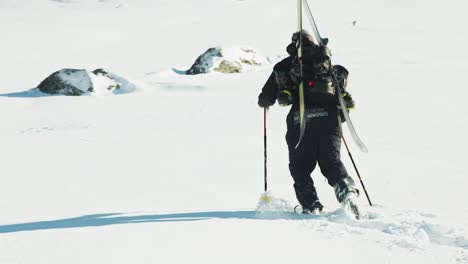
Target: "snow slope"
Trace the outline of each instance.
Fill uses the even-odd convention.
[[[142,0],[77,0],[63,1],[0,0],[0,137],[2,141],[0,155],[0,263],[277,263],[306,261],[325,263],[468,263],[468,210],[464,196],[468,183],[468,170],[465,164],[468,128],[464,81],[468,55],[465,11],[468,5],[465,1],[409,0],[309,1],[323,36],[329,37],[334,62],[345,65],[351,72],[349,86],[358,105],[352,116],[358,132],[369,148],[369,155],[362,154],[352,145],[352,151],[375,207],[369,208],[363,195],[359,200],[367,216],[358,222],[349,218],[334,199],[332,191],[318,171],[312,173],[326,211],[323,215],[307,217],[291,214],[291,209],[296,203],[287,166],[287,149],[284,141],[286,108],[272,107],[268,113],[269,167],[269,185],[274,213],[256,209],[263,186],[263,111],[256,105],[258,93],[271,71],[271,66],[244,73],[231,75],[216,73],[188,77],[177,73],[188,69],[197,57],[210,47],[248,45],[273,58],[285,55],[285,48],[296,25],[296,1],[274,0],[206,0],[190,1]],[[52,72],[63,68],[96,69],[101,67],[110,70],[136,86],[125,94],[104,93],[80,97],[50,96],[30,91]],[[357,179],[345,152],[342,158],[350,174]]]

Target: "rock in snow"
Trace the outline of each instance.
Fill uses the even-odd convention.
[[[123,93],[130,92],[135,90],[135,85],[128,80],[116,74],[101,69],[97,69],[92,72],[84,69],[71,69],[67,68],[58,71],[52,74],[39,84],[38,89],[42,92],[50,94],[56,94],[74,96],[78,96],[90,93],[99,93],[105,91],[111,91],[114,93]]]
[[[94,88],[90,77],[87,71],[83,69],[68,69],[63,69],[53,73],[39,84],[38,89],[42,92],[50,94],[58,94],[75,96],[84,95],[82,94],[93,92]]]
[[[187,72],[187,74],[191,75],[207,73],[214,71],[225,73],[239,73],[257,66],[263,66],[271,63],[269,59],[259,54],[255,49],[247,47],[231,47],[227,48],[219,47],[211,48],[197,58],[195,62]]]

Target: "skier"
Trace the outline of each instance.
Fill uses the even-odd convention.
[[[299,31],[293,34],[292,43],[287,46],[287,51],[290,56],[284,59],[275,65],[272,73],[265,84],[258,98],[258,106],[266,108],[273,105],[276,100],[283,106],[292,105],[286,121],[287,125],[286,139],[289,152],[289,169],[294,182],[295,195],[303,209],[303,214],[311,214],[321,213],[323,206],[318,197],[311,174],[318,163],[322,173],[326,178],[329,184],[334,188],[336,197],[340,203],[351,207],[357,218],[359,217],[354,199],[359,194],[352,179],[348,174],[340,159],[341,137],[341,123],[344,122],[343,113],[339,110],[336,88],[332,81],[330,71],[334,71],[342,89],[342,95],[347,107],[346,111],[354,107],[354,101],[349,93],[344,90],[347,83],[348,71],[342,66],[336,65],[330,70],[330,52],[326,46],[319,46],[315,44],[311,35],[304,31],[302,31],[303,38],[302,75],[297,56],[297,45],[300,35]],[[298,87],[302,77],[304,91],[306,131],[300,143],[296,148],[300,133],[300,124]]]

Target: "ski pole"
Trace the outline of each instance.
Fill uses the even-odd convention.
[[[358,170],[353,158],[346,141],[342,133],[341,136],[347,150],[349,156],[351,160],[358,177],[360,181],[362,186],[365,193],[370,206],[373,206],[366,189],[363,181]]]
[[[264,192],[261,197],[261,201],[265,204],[268,204],[270,200],[267,190],[267,131],[266,127],[267,119],[267,112],[268,108],[266,106],[264,109]]]
[[[269,109],[265,107],[264,110],[264,191],[267,192],[267,131],[266,127],[267,117],[267,109]]]

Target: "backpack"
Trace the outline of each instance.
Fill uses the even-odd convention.
[[[325,46],[316,46],[303,49],[302,64],[302,74],[304,89],[304,94],[308,97],[316,97],[325,100],[334,98],[336,94],[336,88],[333,84],[333,81],[330,70],[331,66],[330,59],[331,54],[329,49]],[[301,79],[300,66],[296,56],[292,61],[289,73],[290,78],[294,86],[298,86]]]
[[[330,70],[331,66],[331,51],[325,46],[303,47],[302,62],[302,75],[303,79],[304,95],[308,101],[321,102],[335,102],[337,93]],[[294,42],[288,46],[288,53],[292,56],[277,64],[274,68],[275,79],[280,91],[283,90],[288,90],[293,97],[297,96],[298,88],[301,78],[300,69],[300,65],[298,61]],[[334,65],[333,70],[337,78],[339,84],[343,93],[347,83],[348,72],[342,65]]]

